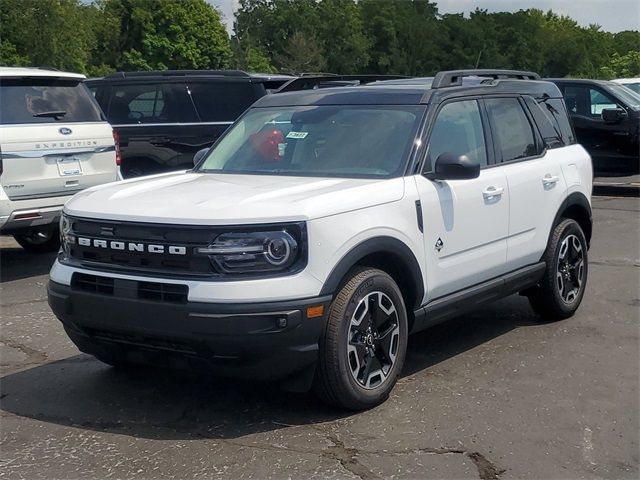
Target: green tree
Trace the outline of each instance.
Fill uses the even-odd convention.
[[[621,55],[616,52],[613,53],[607,65],[601,67],[599,74],[601,78],[609,79],[618,78],[633,78],[640,77],[640,51],[628,51],[625,55]]]
[[[295,32],[288,40],[287,44],[282,53],[276,55],[275,61],[282,71],[297,74],[316,72],[322,72],[325,68],[326,64],[322,51],[315,38],[304,34],[300,32]]]
[[[90,54],[95,39],[87,19],[93,7],[82,3],[78,0],[0,0],[0,30],[3,41],[2,62],[8,64],[29,64],[79,72],[87,72]],[[14,47],[7,47],[8,43]]]
[[[118,51],[123,53],[114,62],[118,68],[147,70],[156,69],[206,69],[227,68],[231,57],[231,49],[229,39],[221,20],[219,12],[204,0],[104,0],[102,7],[104,16],[119,19]]]

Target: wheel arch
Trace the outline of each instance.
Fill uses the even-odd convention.
[[[327,295],[334,294],[340,287],[349,271],[358,266],[365,266],[382,269],[392,277],[402,292],[410,322],[413,320],[413,312],[420,307],[424,296],[424,288],[423,275],[419,263],[411,249],[402,241],[392,237],[382,236],[368,239],[352,248],[338,263],[333,269],[325,282],[320,295]]]
[[[550,235],[552,235],[554,227],[560,222],[562,218],[569,218],[574,220],[579,224],[585,235],[587,241],[587,245],[590,246],[590,242],[592,235],[592,210],[589,202],[586,196],[582,193],[578,192],[574,192],[565,199],[555,216]]]

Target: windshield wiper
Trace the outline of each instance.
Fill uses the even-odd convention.
[[[65,111],[60,110],[58,111],[47,111],[35,113],[32,115],[35,117],[52,117],[56,119],[58,119],[66,115],[68,113]]]

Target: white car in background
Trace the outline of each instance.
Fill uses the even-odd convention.
[[[118,180],[119,146],[111,128],[94,98],[85,86],[83,75],[32,68],[16,68],[0,67],[0,234],[13,236],[22,247],[29,251],[40,252],[56,250],[59,244],[58,224],[63,204],[72,196],[85,188]]]
[[[640,78],[623,78],[619,79],[615,79],[612,81],[621,84],[634,91],[635,93],[640,94]]]

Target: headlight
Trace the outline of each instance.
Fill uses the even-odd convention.
[[[304,260],[302,229],[290,229],[284,228],[280,230],[224,233],[215,238],[214,242],[206,248],[198,248],[197,253],[208,255],[216,269],[221,273],[227,274],[272,273],[282,272],[291,270],[300,265]]]
[[[64,253],[68,255],[69,251],[69,245],[74,245],[76,242],[75,236],[71,232],[72,225],[71,224],[71,220],[64,213],[61,215],[59,227],[60,233],[60,239],[61,247]]]

